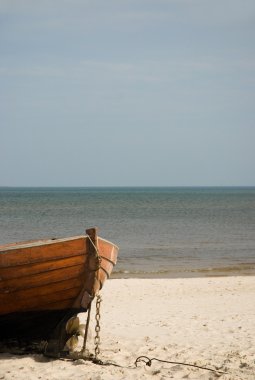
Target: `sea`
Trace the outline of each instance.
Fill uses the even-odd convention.
[[[113,278],[147,278],[243,275],[255,275],[255,187],[151,187],[49,188],[29,188],[1,187],[0,192],[0,244],[36,239],[65,237],[85,234],[86,228],[98,226],[100,236],[115,243],[119,248],[118,262],[112,275]]]

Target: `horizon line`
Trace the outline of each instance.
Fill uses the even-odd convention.
[[[54,189],[59,188],[82,188],[86,189],[93,188],[148,188],[254,188],[255,186],[255,185],[86,185],[88,186],[82,185],[0,185],[0,189],[7,188],[50,188]]]

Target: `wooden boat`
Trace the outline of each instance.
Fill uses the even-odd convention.
[[[0,348],[7,350],[12,346],[27,347],[40,347],[47,354],[53,356],[60,356],[69,337],[66,327],[68,321],[79,313],[88,310],[94,297],[102,287],[105,280],[109,277],[117,259],[118,247],[108,241],[98,237],[96,227],[86,230],[86,235],[60,239],[40,240],[17,243],[0,246]]]

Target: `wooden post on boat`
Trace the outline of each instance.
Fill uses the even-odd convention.
[[[93,273],[94,271],[94,285],[93,289],[94,291],[93,298],[101,287],[102,287],[98,277],[98,271],[100,267],[101,262],[101,258],[99,254],[98,247],[98,236],[97,231],[98,233],[98,228],[96,227],[92,227],[94,228],[87,229],[86,232],[89,238],[89,268]]]
[[[97,248],[97,243],[98,229],[97,227],[93,227],[93,228],[86,229],[86,233],[90,238],[94,245],[94,249]]]
[[[98,242],[97,233],[98,229],[97,227],[93,227],[93,228],[88,229],[87,228],[86,233],[89,239],[88,240],[89,247],[88,250],[90,259],[89,262],[89,269],[93,271],[95,271],[99,269],[100,260],[99,259],[98,246]]]

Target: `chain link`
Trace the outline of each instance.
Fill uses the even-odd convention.
[[[95,333],[94,343],[95,345],[95,359],[97,359],[99,354],[100,354],[100,347],[99,349],[100,341],[100,319],[101,317],[100,312],[100,308],[102,300],[101,294],[100,296],[99,294],[95,297],[97,297],[96,302],[96,311],[95,320],[96,318]]]

